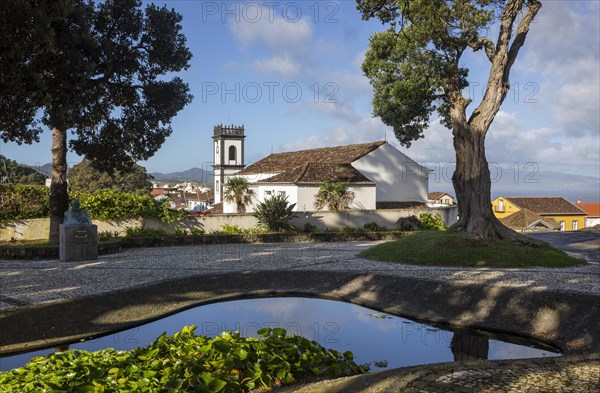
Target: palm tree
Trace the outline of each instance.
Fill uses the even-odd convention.
[[[238,213],[244,213],[246,210],[246,205],[251,203],[255,196],[255,192],[250,188],[250,184],[247,179],[239,177],[233,177],[229,178],[224,190],[224,200],[228,202],[235,202]]]
[[[327,206],[329,210],[336,211],[344,210],[348,209],[350,205],[353,201],[355,196],[354,192],[348,190],[348,183],[344,181],[331,182],[325,181],[320,187],[318,192],[315,196],[315,208],[319,210],[326,206]]]

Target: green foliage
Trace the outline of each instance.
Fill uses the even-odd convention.
[[[157,212],[157,205],[153,198],[149,195],[144,196],[128,193],[124,193],[114,189],[103,189],[91,193],[75,192],[70,193],[70,197],[79,199],[83,208],[86,208],[92,219],[107,221],[140,217],[147,216],[156,216]]]
[[[296,205],[295,203],[290,205],[286,197],[280,194],[278,194],[261,202],[256,206],[254,216],[257,218],[259,225],[273,232],[289,231],[293,228],[289,222],[293,218],[295,217],[293,210]]]
[[[313,233],[318,231],[318,227],[307,222],[308,223],[305,223],[303,228],[303,232],[308,233]]]
[[[368,232],[373,232],[386,231],[387,229],[386,227],[382,226],[381,226],[375,222],[369,222],[363,226],[363,229]]]
[[[329,210],[336,211],[347,210],[354,200],[355,194],[351,191],[348,190],[348,182],[341,181],[335,182],[329,182],[325,181],[320,187],[318,192],[315,196],[315,201],[314,205],[317,210],[321,210],[323,207],[327,206]]]
[[[191,99],[188,85],[173,74],[189,67],[192,55],[186,46],[185,36],[181,33],[181,16],[173,10],[151,4],[142,9],[140,1],[33,1],[5,0],[0,11],[0,39],[6,46],[0,61],[3,77],[0,81],[0,140],[21,143],[37,142],[44,128],[56,128],[65,133],[73,131],[69,145],[76,153],[91,159],[99,167],[107,169],[131,166],[134,161],[147,159],[158,150],[172,129],[169,124],[173,118]]]
[[[224,224],[222,227],[222,233],[227,234],[242,234],[244,233],[244,229],[236,225],[232,225]]]
[[[446,231],[421,231],[404,237],[399,240],[379,244],[359,254],[364,257],[383,261],[435,266],[452,266],[497,267],[518,268],[531,266],[562,267],[581,265],[584,261],[573,258],[561,251],[547,245],[540,246],[505,240],[483,240],[476,236],[462,232],[450,230]]]
[[[113,231],[103,231],[98,233],[98,240],[101,241],[108,241],[119,237],[119,232],[117,231],[111,232]]]
[[[255,192],[250,188],[250,184],[246,178],[238,177],[233,177],[228,179],[223,192],[225,201],[230,202],[234,202],[238,213],[244,213],[246,210],[246,205],[251,204],[255,196]]]
[[[372,34],[362,69],[374,88],[373,114],[381,118],[384,123],[393,127],[396,136],[402,145],[407,146],[422,137],[433,112],[437,110],[444,125],[451,129],[449,106],[452,96],[468,86],[468,69],[462,66],[461,56],[468,47],[476,47],[479,38],[493,20],[495,3],[463,0],[449,2],[438,0],[431,1],[403,0],[381,7],[379,0],[358,0],[358,7],[365,20],[374,17],[391,24],[389,30]]]
[[[223,224],[221,231],[217,231],[210,233],[213,235],[230,235],[253,234],[262,234],[267,232],[267,230],[263,228],[258,227],[246,228],[239,227],[238,225],[233,225]]]
[[[106,221],[145,217],[156,217],[164,222],[171,223],[182,219],[186,213],[169,209],[169,200],[157,202],[149,195],[141,195],[123,192],[113,189],[105,189],[90,193],[72,192],[69,197],[79,199],[83,208],[86,208],[92,219]],[[44,186],[34,186],[7,184],[0,184],[0,220],[12,220],[32,218],[46,218],[49,214],[49,207],[50,189]]]
[[[152,178],[143,167],[136,165],[129,169],[111,173],[94,168],[89,160],[85,159],[82,162],[76,165],[68,172],[69,190],[88,193],[103,189],[116,189],[125,192],[143,195],[148,194],[151,189],[152,185],[149,180]]]
[[[126,237],[162,237],[167,236],[167,232],[162,229],[156,229],[140,227],[127,227],[125,234]]]
[[[2,155],[0,155],[0,183],[24,184],[29,185],[45,185],[46,176],[32,168],[19,165],[16,161],[8,159]]]
[[[239,332],[224,333],[213,339],[194,334],[195,326],[188,326],[172,336],[162,335],[148,346],[127,351],[108,349],[93,352],[70,350],[34,359],[24,367],[0,374],[0,387],[3,392],[65,391],[80,392],[121,392],[125,391],[146,392],[245,392],[260,388],[270,389],[278,385],[289,385],[302,378],[319,377],[338,377],[367,372],[369,365],[357,365],[353,360],[353,354],[348,351],[342,354],[299,336],[287,336],[285,330],[265,328],[259,331],[260,339],[240,337]]]
[[[423,224],[424,228],[428,230],[445,230],[446,226],[444,220],[440,214],[436,214],[435,217],[428,213],[421,213],[419,216],[419,221]]]
[[[78,198],[81,202],[82,207],[86,208],[92,219],[107,221],[123,219],[146,217],[156,217],[165,222],[170,223],[182,219],[184,215],[183,212],[170,209],[168,200],[157,202],[149,195],[140,195],[132,193],[128,193],[113,189],[104,189],[89,193],[74,192],[70,194],[71,198]]]
[[[387,368],[388,366],[388,362],[387,360],[383,360],[381,361],[376,361],[373,363],[376,367],[381,368]]]
[[[43,218],[48,216],[49,212],[49,207],[50,189],[44,186],[4,184],[0,184],[0,220],[13,220],[35,218]]]

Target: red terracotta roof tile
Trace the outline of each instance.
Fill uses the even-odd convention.
[[[257,183],[275,183],[298,184],[321,184],[327,181],[331,182],[342,181],[355,184],[360,184],[375,185],[375,183],[366,177],[356,169],[349,164],[335,164],[309,163],[305,165],[296,167],[290,170],[260,181]]]
[[[239,175],[248,174],[272,173],[275,174],[285,172],[309,163],[338,164],[349,164],[363,157],[386,143],[383,140],[379,142],[333,147],[329,147],[298,151],[294,152],[278,153],[272,154],[238,172]]]

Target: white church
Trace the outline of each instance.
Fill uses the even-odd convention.
[[[428,199],[428,178],[430,170],[420,165],[385,141],[271,154],[263,159],[248,166],[244,163],[244,126],[227,126],[219,125],[214,127],[214,192],[215,204],[223,203],[223,213],[236,213],[236,205],[232,202],[223,201],[223,191],[229,177],[244,177],[249,181],[256,197],[253,205],[247,206],[247,212],[255,211],[253,206],[277,194],[285,195],[290,203],[296,203],[295,211],[315,211],[314,200],[321,184],[325,182],[346,181],[350,191],[354,192],[355,198],[350,208],[357,210],[370,210],[402,207],[413,204],[425,204]]]

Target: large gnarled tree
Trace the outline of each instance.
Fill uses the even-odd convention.
[[[181,30],[181,16],[173,10],[151,4],[142,10],[140,0],[107,0],[96,3],[92,0],[3,0],[0,13],[0,139],[20,144],[37,142],[45,128],[52,131],[52,178],[50,208],[51,222],[49,240],[54,243],[58,242],[58,227],[68,206],[66,153],[68,146],[78,154],[89,158],[95,166],[104,170],[125,169],[152,156],[172,132],[170,124],[173,118],[191,99],[188,85],[179,78],[168,75],[188,68],[191,55]]]
[[[485,239],[515,239],[516,233],[505,227],[493,215],[490,196],[491,182],[484,144],[486,135],[510,88],[509,74],[528,33],[530,25],[541,7],[539,0],[357,0],[358,6],[364,19],[377,18],[390,26],[388,30],[373,35],[362,68],[374,88],[373,113],[394,129],[395,134],[400,143],[408,147],[414,141],[422,137],[433,113],[437,111],[443,124],[452,130],[456,159],[456,168],[452,179],[459,206],[459,220],[455,227]],[[468,116],[467,109],[472,100],[463,93],[467,85],[468,69],[462,66],[463,55],[469,50],[484,53],[491,67],[484,95],[478,106]],[[495,27],[499,30],[494,41],[485,34]]]

